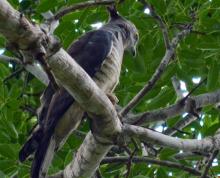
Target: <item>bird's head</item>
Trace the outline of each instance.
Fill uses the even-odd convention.
[[[115,24],[117,28],[121,28],[120,29],[122,36],[124,44],[125,51],[126,50],[131,52],[133,56],[136,56],[136,51],[137,45],[139,38],[138,30],[137,29],[134,24],[126,19],[119,15],[114,5],[112,5],[107,8],[109,12],[110,16],[110,22]]]

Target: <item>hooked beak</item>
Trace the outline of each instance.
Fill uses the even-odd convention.
[[[136,47],[132,47],[131,52],[134,58],[135,56],[136,58]]]

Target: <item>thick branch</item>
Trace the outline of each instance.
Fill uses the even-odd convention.
[[[14,10],[7,1],[3,0],[0,3],[0,33],[4,36],[5,36],[8,41],[12,44],[14,48],[25,49],[31,49],[28,47],[31,47],[35,45],[37,45],[39,39],[43,36],[43,32],[41,31],[39,27],[32,24],[17,11]]]
[[[131,137],[136,137],[142,140],[148,141],[161,146],[169,147],[179,149],[186,151],[196,152],[194,151],[203,152],[209,152],[215,149],[220,149],[220,134],[218,131],[215,136],[211,137],[208,137],[201,140],[191,139],[184,139],[176,138],[169,136],[141,127],[124,124],[123,127],[123,133]]]
[[[78,177],[83,178],[87,178],[94,174],[100,163],[102,159],[107,153],[111,148],[111,145],[106,144],[102,144],[96,141],[91,133],[92,132],[89,132],[86,137],[83,143],[78,150],[72,162],[62,171],[52,176],[49,176],[49,178],[76,178]]]
[[[82,108],[94,117],[99,118],[100,125],[106,126],[107,127],[100,128],[100,132],[112,135],[116,133],[120,132],[121,125],[114,107],[103,91],[102,92],[95,83],[89,76],[71,57],[71,56],[62,49],[61,48],[58,52],[48,59],[48,63],[55,76],[59,83],[61,83],[81,106]]]
[[[109,124],[114,124],[109,128],[103,128],[103,131],[106,131],[106,133],[112,133],[120,131],[120,122],[117,116],[117,112],[115,110],[113,106],[107,97],[97,86],[94,82],[82,68],[61,48],[57,53],[48,58],[48,62],[58,81],[73,95],[76,100],[87,112],[92,114],[100,118],[107,118],[103,119],[103,123],[105,119]],[[36,25],[34,26],[27,21],[25,17],[21,17],[19,13],[12,8],[8,3],[8,2],[3,0],[0,4],[0,25],[4,20],[4,25],[1,26],[0,31],[9,41],[15,41],[15,39],[21,39],[21,36],[26,35],[26,37],[22,40],[17,40],[18,47],[27,47],[31,44],[39,39],[41,39],[43,34]],[[31,52],[36,49],[31,49],[30,53]],[[9,29],[14,29],[12,31]],[[36,46],[37,48],[40,46]]]

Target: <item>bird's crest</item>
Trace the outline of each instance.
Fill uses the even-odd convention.
[[[120,15],[118,13],[115,5],[111,5],[107,7],[107,9],[111,18],[111,19],[115,19],[120,18]]]

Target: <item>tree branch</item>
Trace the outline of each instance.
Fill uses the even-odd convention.
[[[175,124],[173,127],[166,129],[163,133],[166,135],[170,135],[170,136],[174,135],[177,131],[177,130],[181,130],[189,125],[194,121],[198,119],[198,118],[190,114],[187,115],[187,116],[180,120],[176,123]]]
[[[140,124],[153,122],[164,121],[170,118],[177,116],[186,112],[186,108],[188,108],[184,105],[188,102],[185,102],[185,104],[180,103],[181,99],[174,104],[165,108],[147,112],[141,113],[134,116],[129,116],[131,117],[127,118],[127,123]],[[208,93],[203,94],[196,96],[190,97],[195,101],[196,105],[196,108],[199,108],[204,107],[208,105],[212,105],[217,103],[220,102],[220,90],[216,90],[216,91]]]
[[[216,135],[212,137],[208,137],[201,140],[191,139],[184,139],[171,137],[145,128],[126,124],[124,124],[122,129],[124,134],[130,137],[136,137],[142,140],[143,141],[144,140],[162,146],[174,148],[193,152],[197,151],[198,152],[209,152],[213,150],[214,149],[220,149],[220,133],[216,131]]]
[[[15,62],[17,64],[22,66],[29,72],[33,75],[44,84],[47,85],[49,84],[49,80],[46,74],[43,70],[41,66],[36,62],[31,63],[33,64],[23,64],[18,58],[6,56],[4,55],[0,55],[0,61],[7,62]]]
[[[154,164],[167,167],[179,169],[183,170],[190,173],[191,174],[198,176],[202,175],[201,174],[200,172],[193,168],[191,168],[181,164],[169,161],[160,160],[154,159],[147,157],[141,157],[135,156],[132,158],[132,162],[135,163],[147,163]],[[119,157],[108,157],[104,158],[101,164],[118,163],[123,164],[128,162],[130,157],[126,156],[121,156]]]
[[[215,150],[211,155],[206,166],[202,175],[201,174],[201,178],[205,178],[208,174],[208,172],[210,168],[212,165],[212,163],[215,158],[215,156],[216,158],[219,152],[219,150]]]
[[[18,64],[21,64],[21,62],[18,58],[6,56],[4,55],[0,55],[0,61],[9,62],[14,62]]]
[[[180,160],[192,159],[193,156],[193,158],[197,157],[199,158],[200,157],[207,157],[211,154],[204,152],[183,152],[175,154],[174,158]]]
[[[111,148],[112,146],[109,144],[105,144],[97,142],[97,141],[93,136],[91,132],[89,132],[86,137],[84,141],[78,150],[72,161],[68,164],[64,170],[54,175],[50,176],[47,177],[52,178],[73,178],[90,177],[94,174],[100,163],[103,158]]]
[[[101,5],[109,5],[115,3],[115,0],[103,0],[99,1],[93,0],[95,1],[89,1],[75,4],[64,8],[58,11],[54,16],[52,20],[57,20],[61,18],[69,13],[72,13],[74,11],[90,7],[93,7]]]

